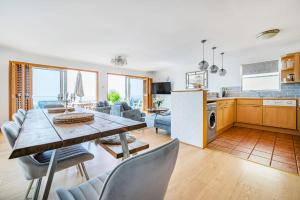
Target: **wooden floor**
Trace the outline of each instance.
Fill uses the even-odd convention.
[[[180,144],[180,149],[177,163],[170,182],[165,200],[185,200],[202,199],[206,200],[247,199],[253,199],[257,200],[262,199],[280,199],[284,200],[295,199],[300,199],[300,179],[298,175],[285,172],[248,161],[223,152],[209,149],[202,150],[185,144]],[[14,200],[23,199],[28,182],[24,178],[16,160],[7,160],[10,150],[2,135],[0,135],[0,200]],[[119,162],[101,148],[97,146],[91,145],[90,149],[95,155],[95,159],[87,163],[87,168],[91,178],[95,177],[103,172],[112,168]],[[53,185],[49,199],[57,199],[55,192],[55,188],[73,186],[85,180],[80,176],[75,167],[60,172],[55,175]],[[156,135],[154,129],[144,129],[133,133],[141,140],[150,143],[150,148],[153,148],[170,140],[169,138],[163,135]]]

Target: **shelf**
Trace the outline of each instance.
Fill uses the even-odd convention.
[[[285,71],[294,70],[294,66],[293,68],[287,68],[281,69],[281,71]]]
[[[286,82],[281,81],[282,84],[287,84],[296,83],[300,83],[300,81],[284,81]]]

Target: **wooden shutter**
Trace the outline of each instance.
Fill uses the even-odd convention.
[[[10,99],[9,103],[10,103],[9,115],[10,119],[12,118],[12,114],[17,111],[17,110],[22,108],[23,109],[28,110],[32,108],[32,73],[31,66],[28,65],[30,64],[15,62],[10,62],[10,67],[9,71],[10,79],[9,87]]]

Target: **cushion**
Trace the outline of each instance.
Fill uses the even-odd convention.
[[[121,104],[123,108],[124,111],[131,110],[131,107],[126,103],[128,102],[122,102]]]
[[[104,102],[100,101],[99,101],[96,106],[99,107],[104,107],[105,106]]]
[[[99,200],[100,196],[104,183],[110,172],[108,172],[96,178],[92,179],[87,182],[81,184],[68,190],[60,189],[57,190],[57,194],[60,200]]]
[[[111,105],[108,103],[109,102],[105,100],[103,103],[104,103],[104,107],[105,105],[106,107]]]
[[[155,119],[155,123],[162,124],[170,126],[171,124],[171,115],[161,116],[162,115],[157,115],[157,117]]]

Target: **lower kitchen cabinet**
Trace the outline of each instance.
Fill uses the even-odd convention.
[[[263,112],[262,105],[248,105],[244,104],[246,105],[237,105],[237,122],[242,123],[252,124],[257,125],[262,125],[262,120]]]
[[[263,125],[266,126],[270,126],[274,127],[292,129],[296,129],[297,127],[297,113],[296,107],[280,106],[264,106],[263,111]]]
[[[219,131],[225,128],[232,126],[235,121],[235,101],[231,100],[227,100],[227,101],[218,102],[217,105],[217,131]]]

